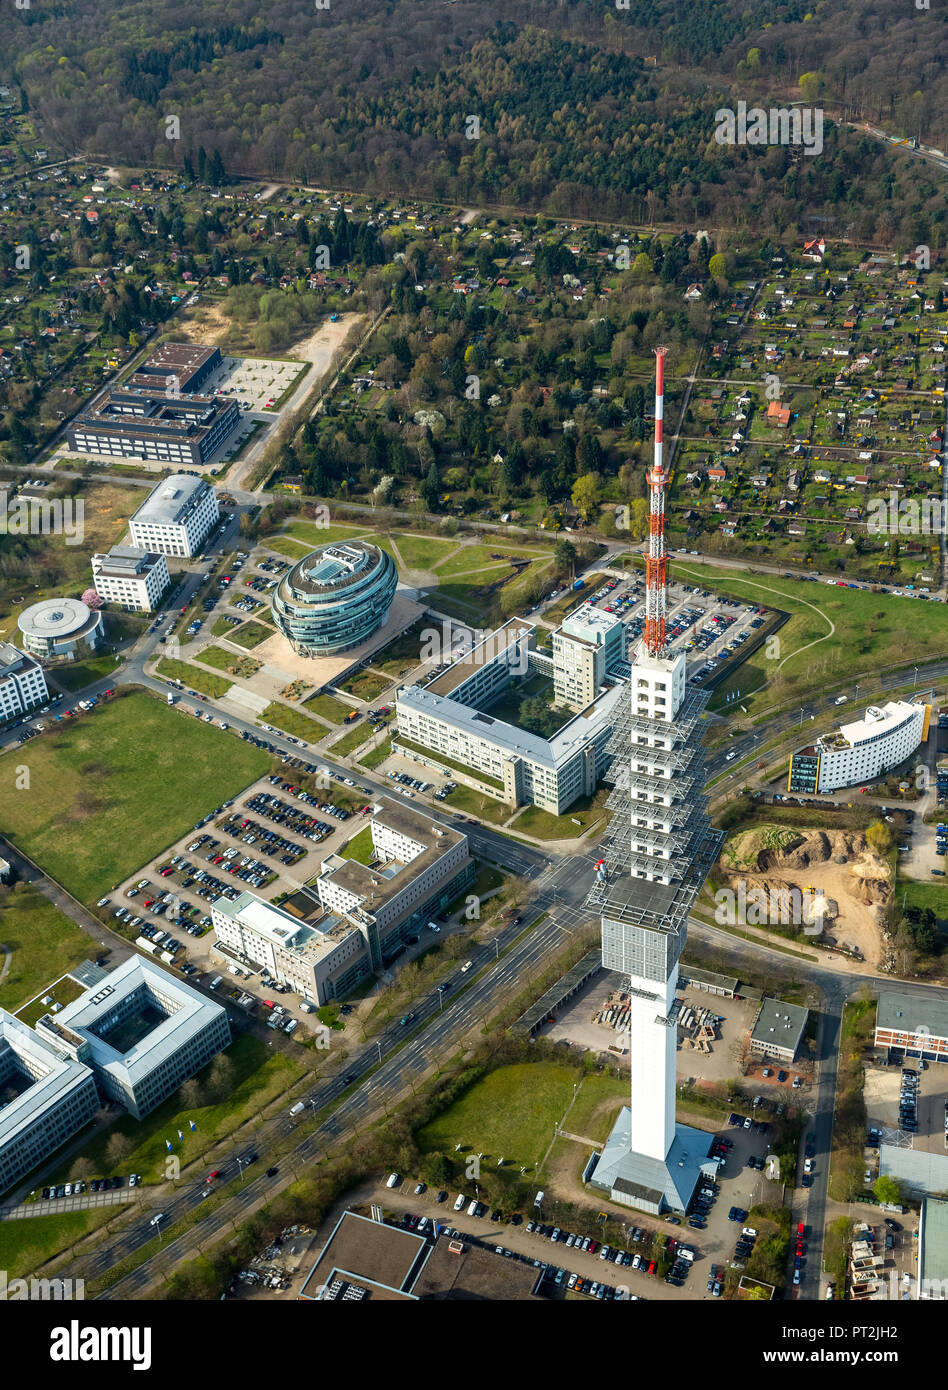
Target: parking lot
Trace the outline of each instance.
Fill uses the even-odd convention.
[[[224,356],[220,367],[206,379],[202,389],[206,394],[231,394],[237,397],[242,411],[263,411],[270,408],[296,380],[305,365],[301,362]]]
[[[344,799],[330,790],[310,793],[297,786],[289,764],[285,772],[262,778],[236,798],[217,807],[167,851],[144,865],[100,904],[117,918],[117,925],[141,939],[143,948],[197,983],[200,972],[220,973],[221,957],[212,953],[211,905],[219,896],[234,900],[245,889],[271,900],[280,892],[294,892],[315,877],[325,856],[338,850],[358,828],[361,817],[348,792]],[[264,994],[257,974],[241,980],[241,989]]]
[[[667,622],[668,651],[674,656],[680,649],[689,652],[689,677],[699,686],[723,660],[737,652],[753,631],[765,622],[766,610],[731,599],[716,596],[695,586],[671,584],[669,588],[669,608]],[[620,616],[628,631],[628,642],[635,642],[644,629],[644,591],[641,576],[635,575],[625,579],[611,578],[591,592],[584,603],[573,611],[577,613],[588,607]]]
[[[903,1086],[902,1067],[869,1067],[866,1072],[865,1103],[870,1127],[900,1129],[911,1134],[914,1148],[941,1154],[948,1152],[945,1137],[945,1106],[948,1099],[948,1076],[944,1064],[926,1063],[924,1071],[919,1071],[917,1059],[909,1059],[904,1069],[917,1079],[917,1085]],[[910,1125],[913,1118],[918,1129],[913,1130]]]

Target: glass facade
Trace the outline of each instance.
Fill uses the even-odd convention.
[[[301,654],[317,656],[332,655],[359,645],[385,623],[397,584],[397,571],[393,560],[382,549],[366,543],[354,542],[326,546],[306,557],[290,570],[273,594],[272,611],[275,624]]]

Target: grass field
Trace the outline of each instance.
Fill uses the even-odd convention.
[[[583,835],[605,815],[602,796],[579,798],[568,811],[561,815],[556,815],[534,806],[527,806],[511,824],[511,829],[544,840],[575,838]]]
[[[375,856],[372,835],[371,826],[365,825],[339,852],[342,858],[355,860],[364,865],[368,865]]]
[[[478,570],[509,563],[514,559],[529,559],[536,558],[537,552],[518,549],[505,550],[485,544],[476,543],[462,547],[453,554],[443,559],[435,568],[435,573],[441,578],[448,578],[465,575]]]
[[[47,672],[51,684],[55,683],[65,691],[80,691],[85,687],[111,675],[115,671],[117,663],[115,653],[111,653],[97,657],[92,657],[87,660],[53,668]]]
[[[215,675],[186,662],[172,658],[161,658],[155,668],[158,675],[170,680],[180,680],[185,687],[192,688],[213,698],[223,696],[233,685],[233,679]]]
[[[285,533],[306,543],[309,550],[321,545],[340,540],[352,539],[366,535],[368,528],[357,524],[333,523],[327,526],[320,526],[313,522],[298,520],[285,527]]]
[[[347,755],[364,742],[375,732],[368,721],[363,721],[330,745],[328,751],[339,756]]]
[[[333,724],[341,724],[350,711],[350,707],[343,704],[331,696],[324,694],[319,694],[311,697],[303,702],[303,707],[311,711],[318,716]]]
[[[340,684],[338,688],[370,704],[378,698],[392,683],[391,679],[370,670],[363,670],[355,673]]]
[[[765,690],[740,699],[752,715],[782,699],[789,700],[848,678],[857,679],[866,671],[909,662],[939,659],[948,644],[948,607],[928,601],[919,613],[921,601],[765,575],[742,578],[733,572],[703,563],[673,562],[674,576],[750,601],[783,609],[793,615],[778,633],[779,655],[771,660],[754,659],[769,679]],[[744,692],[749,686],[741,671],[733,680]]]
[[[609,1073],[586,1075],[577,1094],[575,1103],[570,1110],[567,1127],[571,1132],[580,1134],[602,1143],[607,1139],[621,1107],[629,1103],[629,1088],[627,1080],[620,1080]]]
[[[16,764],[12,758],[0,759],[0,828],[84,903],[93,902],[188,830],[210,808],[235,795],[270,768],[270,759],[263,751],[182,714],[144,693],[130,693],[32,742],[28,752],[32,791],[26,795],[16,787]]]
[[[12,888],[0,888],[0,945],[11,952],[8,974],[0,984],[0,1007],[13,1013],[73,966],[98,954],[98,945],[36,889],[21,883]]]
[[[421,634],[428,625],[422,618],[401,634],[373,657],[373,668],[397,678],[419,663],[421,656]]]
[[[899,876],[896,888],[895,896],[900,902],[904,893],[906,907],[931,908],[943,929],[948,925],[948,890],[939,883],[919,881],[905,876]]]
[[[431,570],[444,561],[457,546],[458,542],[453,540],[445,540],[417,534],[395,533],[392,538],[405,565],[410,569]]]
[[[231,629],[230,639],[236,644],[247,649],[252,649],[261,642],[274,635],[275,630],[258,622],[252,621],[244,624],[239,629]]]
[[[362,755],[357,761],[363,766],[371,770],[379,766],[391,755],[392,749],[391,737],[387,737],[375,748]]]
[[[554,1127],[561,1120],[572,1098],[576,1073],[553,1063],[540,1062],[514,1065],[498,1069],[474,1084],[445,1111],[418,1131],[416,1140],[420,1149],[451,1154],[459,1143],[464,1150],[483,1153],[487,1165],[504,1156],[507,1164],[536,1165],[552,1139]]]
[[[0,1263],[10,1279],[25,1277],[35,1273],[44,1263],[63,1251],[67,1250],[83,1236],[103,1225],[112,1217],[121,1212],[122,1208],[109,1206],[85,1211],[65,1212],[19,1220],[8,1220],[0,1223]]]
[[[196,660],[241,678],[248,678],[252,676],[260,669],[261,663],[248,656],[230,652],[219,646],[210,646],[202,650],[196,657]]]
[[[92,1162],[99,1175],[140,1170],[145,1183],[163,1180],[166,1151],[165,1138],[174,1138],[178,1129],[187,1137],[174,1148],[183,1164],[200,1157],[214,1141],[229,1133],[291,1085],[303,1072],[299,1065],[283,1053],[274,1051],[264,1042],[246,1033],[231,1043],[224,1053],[234,1068],[226,1098],[216,1101],[211,1097],[208,1078],[215,1063],[211,1062],[196,1077],[207,1094],[207,1103],[183,1107],[179,1091],[139,1122],[127,1114],[107,1129],[96,1134],[81,1154]],[[122,1134],[133,1146],[117,1167],[108,1160],[107,1151],[113,1135]],[[69,1181],[72,1162],[70,1158],[50,1180],[57,1182]],[[191,1133],[189,1119],[198,1127]]]
[[[317,742],[328,733],[326,726],[317,720],[303,713],[301,709],[294,709],[278,702],[271,702],[263,711],[259,718],[264,722],[269,723],[298,738],[302,738],[307,742]]]
[[[446,798],[444,804],[456,813],[463,812],[494,824],[501,824],[511,816],[511,807],[485,794],[479,793],[461,783]]]
[[[229,621],[226,617],[218,617],[214,622],[211,628],[211,634],[214,636],[229,636],[232,640],[236,640],[234,635],[238,630],[238,625]]]
[[[286,536],[261,538],[260,545],[265,549],[279,554],[294,562],[310,554],[314,546],[303,544]]]

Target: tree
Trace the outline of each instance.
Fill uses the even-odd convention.
[[[819,72],[808,72],[801,75],[798,84],[802,96],[805,101],[811,103],[818,98],[823,88],[823,78]]]
[[[182,1109],[191,1110],[199,1108],[206,1103],[204,1088],[197,1078],[190,1078],[181,1085],[179,1093]]]
[[[599,475],[595,473],[588,473],[579,476],[572,487],[571,498],[581,517],[588,522],[598,513],[601,495],[601,487]]]
[[[131,1139],[122,1133],[117,1132],[109,1139],[106,1150],[106,1158],[108,1166],[113,1169],[120,1167],[131,1152],[133,1147]]]
[[[888,1175],[880,1175],[873,1185],[873,1192],[880,1205],[902,1205],[902,1195],[901,1186],[898,1180]]]
[[[236,1069],[232,1060],[222,1052],[214,1060],[211,1066],[207,1085],[216,1102],[221,1102],[227,1099],[233,1089],[236,1079]]]
[[[575,572],[577,557],[576,549],[572,542],[561,538],[554,547],[554,560],[558,572],[572,576]]]
[[[891,847],[892,837],[889,827],[883,821],[875,821],[867,828],[865,835],[868,846],[881,856],[885,856]]]
[[[726,256],[721,253],[717,253],[710,258],[709,265],[709,272],[713,279],[722,284],[726,284],[728,279],[728,268]]]

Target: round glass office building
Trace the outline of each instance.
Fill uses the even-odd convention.
[[[359,645],[385,623],[397,587],[397,571],[394,561],[379,547],[359,541],[325,545],[292,566],[273,593],[272,608],[274,623],[300,654],[316,656],[334,655]]]

